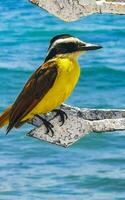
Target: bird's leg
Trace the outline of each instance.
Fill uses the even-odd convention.
[[[54,127],[51,123],[42,117],[38,115],[34,115],[37,117],[41,120],[42,120],[43,123],[46,128],[47,131],[46,132],[47,135],[50,131],[51,132],[53,137],[54,133],[54,132],[52,128]]]
[[[67,121],[68,117],[67,115],[63,110],[59,109],[54,109],[53,112],[56,112],[55,116],[52,118],[58,117],[56,116],[60,116],[60,118],[59,122],[61,122],[61,126],[60,124],[61,127],[64,123],[66,119]]]

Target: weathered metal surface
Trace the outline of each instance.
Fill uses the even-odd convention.
[[[87,16],[94,13],[104,13],[121,14],[125,14],[125,0],[72,0],[68,1],[64,0],[28,0],[31,2],[44,9],[50,13],[58,17],[63,20],[68,22],[78,20],[80,17]]]
[[[89,133],[96,132],[116,131],[121,130],[125,130],[125,110],[110,110],[102,109],[104,110],[94,109],[82,109],[73,107],[66,105],[62,105],[61,108],[62,109],[67,113],[68,117],[68,118],[63,126],[60,126],[59,118],[56,118],[52,119],[55,113],[51,113],[45,116],[45,118],[51,122],[54,126],[54,137],[50,134],[45,134],[46,130],[44,126],[43,127],[42,122],[40,119],[36,118],[29,122],[35,126],[39,126],[38,127],[34,129],[29,133],[27,135],[31,137],[46,141],[52,143],[65,147],[67,147],[71,145],[81,138],[82,137]]]

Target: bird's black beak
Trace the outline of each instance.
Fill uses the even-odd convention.
[[[79,49],[82,51],[96,50],[97,50],[102,48],[102,46],[89,43],[82,43],[79,45]]]

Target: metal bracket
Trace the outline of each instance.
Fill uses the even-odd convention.
[[[121,14],[125,14],[125,0],[72,0],[68,1],[60,0],[28,0],[31,2],[35,4],[41,8],[45,9],[45,10],[61,19],[68,22],[77,20],[82,17],[84,17],[90,15],[94,13],[102,13]]]
[[[54,126],[54,136],[47,134],[45,134],[46,131],[44,126],[42,125],[42,121],[39,119],[34,117],[33,120],[29,121],[29,123],[37,127],[29,132],[27,135],[31,137],[35,138],[59,145],[64,147],[68,147],[74,143],[82,137],[89,133],[96,132],[107,132],[112,131],[125,130],[125,110],[121,110],[115,109],[116,110],[98,109],[82,109],[74,107],[73,107],[63,104],[60,108],[66,112],[68,116],[68,118],[65,122],[63,126],[60,126],[59,119],[60,118],[56,118],[52,119],[54,113],[50,113],[44,116],[47,120],[51,121],[51,122]]]

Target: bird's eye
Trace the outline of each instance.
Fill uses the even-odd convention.
[[[81,46],[86,46],[85,43],[78,43],[80,47]]]

